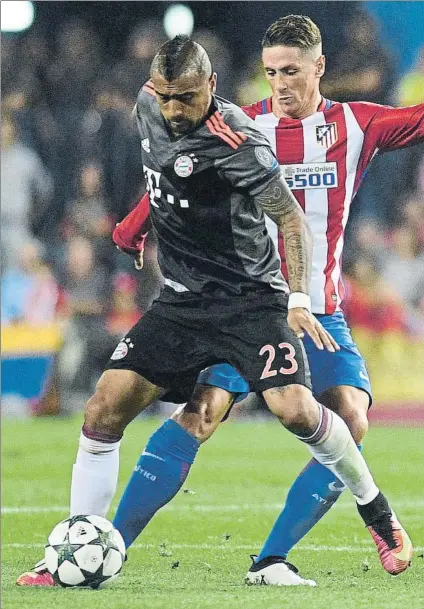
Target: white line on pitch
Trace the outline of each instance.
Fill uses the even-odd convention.
[[[209,544],[167,543],[166,546],[169,550],[178,549],[205,550],[252,550],[252,548],[259,547],[262,542],[253,542],[250,544],[234,544],[229,543],[223,544]],[[319,545],[310,545],[301,545],[295,549],[300,551],[317,552],[329,551],[340,552],[366,552],[375,550],[375,546],[371,544],[366,546],[353,546],[349,545],[341,546]],[[44,544],[36,543],[32,544],[14,543],[4,543],[1,548],[22,549],[44,548]],[[134,544],[131,548],[146,549],[157,549],[160,544]],[[424,551],[424,546],[414,546],[415,552],[419,552]]]
[[[254,511],[260,512],[277,510],[282,508],[283,503],[263,504],[250,504],[245,503],[241,504],[206,504],[178,505],[172,504],[164,506],[163,510],[170,511],[209,512],[221,512]],[[68,512],[69,506],[6,506],[1,509],[2,514],[39,513]],[[424,500],[396,501],[395,506],[398,510],[405,509],[412,509],[424,507]],[[353,509],[353,502],[339,503],[336,509]]]

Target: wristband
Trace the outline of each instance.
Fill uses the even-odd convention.
[[[289,294],[288,303],[288,310],[295,308],[306,308],[310,313],[311,309],[311,301],[310,296],[304,293],[300,292],[294,292]]]

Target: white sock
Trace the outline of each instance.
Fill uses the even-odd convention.
[[[355,443],[345,422],[337,414],[319,404],[321,411],[319,424],[314,434],[308,438],[299,438],[307,443],[310,450],[315,459],[332,471],[351,491],[360,505],[366,504],[373,500],[378,494],[379,490],[375,483],[366,463]]]
[[[73,467],[71,491],[70,515],[98,515],[104,517],[108,511],[117,486],[119,467],[119,452],[120,442],[108,443],[90,439],[81,433],[76,461]]]

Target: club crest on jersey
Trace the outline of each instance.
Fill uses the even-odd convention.
[[[261,165],[268,169],[272,167],[273,165],[277,163],[275,158],[269,148],[265,146],[255,146],[254,151],[257,159]]]
[[[327,149],[331,147],[338,139],[337,127],[337,123],[330,123],[328,124],[316,126],[316,136],[317,142]]]
[[[191,157],[186,155],[182,155],[177,158],[174,164],[174,170],[176,174],[180,177],[188,177],[192,174],[193,170],[193,161]]]
[[[121,340],[118,344],[110,359],[113,360],[117,360],[122,359],[127,355],[129,348],[133,348],[134,344],[132,343],[130,338],[126,338],[126,339]]]

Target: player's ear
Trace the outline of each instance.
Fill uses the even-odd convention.
[[[316,61],[316,76],[320,78],[324,75],[325,71],[325,69],[326,59],[324,55],[321,55]]]
[[[217,79],[217,75],[214,71],[211,76],[209,80],[210,90],[213,95],[216,91]]]

